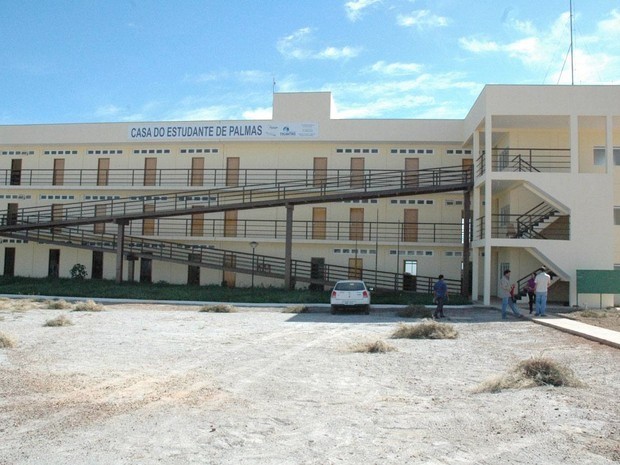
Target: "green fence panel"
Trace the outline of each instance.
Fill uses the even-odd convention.
[[[592,294],[620,294],[620,270],[577,270],[577,293]]]

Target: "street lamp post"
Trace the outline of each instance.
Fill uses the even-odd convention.
[[[251,284],[252,289],[254,286],[255,263],[255,250],[258,245],[260,245],[255,241],[250,242],[250,246],[252,249],[252,265]]]

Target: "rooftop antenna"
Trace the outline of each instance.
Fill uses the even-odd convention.
[[[570,12],[570,40],[571,62],[571,85],[574,85],[574,58],[573,35],[573,11],[572,0],[570,0],[569,4]]]

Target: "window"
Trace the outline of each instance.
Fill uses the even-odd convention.
[[[614,207],[614,224],[616,225],[620,225],[620,207]]]
[[[404,272],[411,275],[416,276],[417,274],[417,261],[415,260],[405,260],[404,265]]]
[[[606,162],[606,151],[605,147],[593,147],[593,160],[595,166],[605,166]],[[615,166],[620,166],[620,147],[613,147],[613,157]]]

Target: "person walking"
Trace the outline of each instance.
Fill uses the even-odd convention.
[[[533,313],[536,296],[535,291],[536,285],[535,281],[536,273],[532,273],[525,286],[525,290],[528,296],[529,314]]]
[[[434,313],[434,318],[445,318],[443,307],[448,297],[448,293],[447,284],[445,283],[443,274],[438,275],[438,281],[434,285],[434,299],[437,306]]]
[[[548,287],[549,287],[551,280],[550,275],[547,273],[545,267],[541,268],[536,276],[535,281],[536,307],[536,316],[546,316],[546,308]]]
[[[516,306],[513,300],[514,295],[515,285],[510,283],[510,275],[511,271],[508,269],[504,271],[504,272],[499,284],[499,295],[502,299],[502,305],[501,309],[502,315],[502,319],[507,319],[507,308],[509,305],[513,313],[516,317],[521,318],[522,316],[520,312]]]

